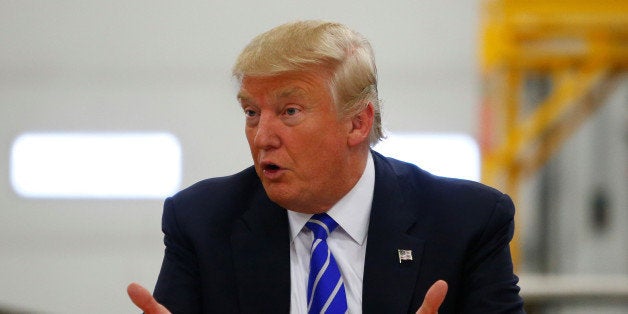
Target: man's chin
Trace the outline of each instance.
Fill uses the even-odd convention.
[[[286,205],[290,204],[294,197],[291,197],[291,193],[284,188],[281,183],[273,182],[263,182],[263,186],[266,193],[270,200],[276,203],[285,208],[286,208]]]

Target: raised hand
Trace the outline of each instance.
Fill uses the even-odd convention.
[[[131,283],[127,288],[127,292],[132,302],[146,314],[172,314],[164,306],[158,303],[147,289],[136,283]],[[433,284],[427,292],[423,302],[416,314],[438,314],[438,309],[445,299],[448,287],[446,282],[442,280],[439,280]]]
[[[443,302],[445,298],[448,288],[447,283],[442,280],[438,280],[433,284],[427,292],[425,296],[424,300],[421,306],[415,314],[437,314],[439,308]]]
[[[132,302],[146,314],[171,314],[170,311],[156,301],[148,290],[136,283],[131,283],[127,288],[127,292]]]

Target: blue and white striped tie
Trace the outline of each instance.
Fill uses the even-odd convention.
[[[323,213],[314,215],[306,224],[306,227],[314,233],[314,239],[311,250],[310,270],[307,295],[308,297],[308,313],[346,313],[348,309],[344,284],[337,264],[329,249],[326,240],[329,235],[338,225],[329,215]]]

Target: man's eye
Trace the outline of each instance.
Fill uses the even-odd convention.
[[[247,117],[252,117],[256,116],[257,113],[253,110],[245,109],[244,112]]]
[[[297,114],[300,110],[296,108],[289,108],[285,110],[285,112],[286,114],[292,116],[290,115],[294,115]]]

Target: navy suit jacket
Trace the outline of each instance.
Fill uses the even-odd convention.
[[[523,302],[519,295],[518,278],[514,275],[509,247],[514,228],[514,207],[509,197],[493,189],[475,182],[436,177],[412,165],[373,153],[375,168],[375,186],[368,234],[363,281],[363,313],[414,313],[420,305],[428,288],[438,279],[444,279],[449,284],[449,291],[438,313],[522,313]],[[166,248],[162,267],[154,293],[157,300],[175,313],[290,313],[290,242],[287,212],[268,198],[253,167],[231,176],[204,180],[180,192],[165,202],[162,226]],[[398,249],[412,250],[412,261],[399,261]]]

